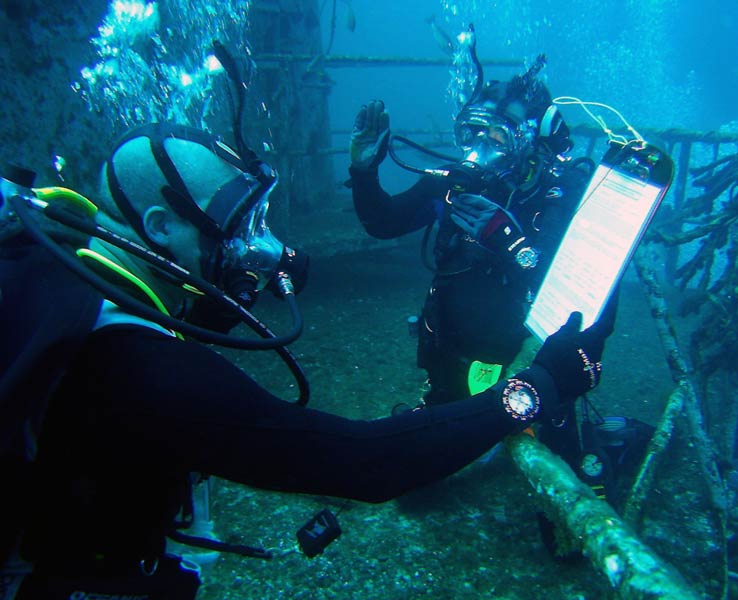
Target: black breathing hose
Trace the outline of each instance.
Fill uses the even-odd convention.
[[[242,117],[245,99],[245,92],[244,88],[236,83],[241,80],[237,64],[235,60],[222,43],[215,39],[212,46],[215,56],[221,64],[229,78],[234,84],[238,100],[237,106],[234,105],[230,89],[228,88],[229,99],[231,97],[232,125],[237,149],[241,157],[245,159],[247,150],[241,134],[242,121]]]
[[[236,61],[223,44],[214,39],[212,47],[214,54],[223,67],[235,90],[238,98],[237,106],[234,106],[230,89],[228,87],[228,94],[231,101],[233,134],[235,139],[236,147],[247,172],[256,177],[263,187],[267,187],[273,183],[274,176],[270,168],[266,168],[263,162],[258,156],[244,141],[242,127],[245,102],[246,83],[240,75]]]
[[[294,356],[285,346],[299,337],[303,328],[302,318],[293,293],[284,294],[293,320],[293,330],[286,335],[278,337],[241,305],[213,285],[146,248],[98,225],[53,205],[48,205],[43,211],[45,216],[86,234],[114,245],[146,261],[153,266],[197,289],[219,304],[237,312],[242,321],[264,339],[257,340],[232,336],[193,325],[165,314],[122,291],[88,268],[75,256],[66,251],[45,233],[32,217],[26,204],[27,200],[20,196],[12,196],[8,202],[32,238],[47,249],[66,267],[104,294],[106,298],[129,312],[205,343],[242,350],[275,350],[285,362],[297,381],[300,396],[296,403],[304,406],[309,401],[309,384],[304,372]]]
[[[477,72],[477,80],[472,94],[469,101],[466,103],[468,104],[476,100],[480,93],[484,84],[484,74],[482,65],[478,58],[476,51],[476,37],[474,24],[470,23],[468,29],[473,38],[471,43],[469,53]]]
[[[433,157],[452,163],[458,162],[458,157],[452,157],[448,155],[434,151],[403,136],[395,135],[391,135],[388,145],[388,153],[395,163],[404,169],[414,173],[438,176],[446,176],[447,172],[441,169],[428,169],[413,166],[399,158],[394,147],[394,142],[399,141],[413,148]]]

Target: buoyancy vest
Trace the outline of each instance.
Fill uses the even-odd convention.
[[[37,444],[48,402],[57,384],[96,322],[102,302],[102,294],[65,268],[41,246],[31,242],[0,246],[0,377],[0,461],[5,491],[0,496],[0,513],[4,516],[0,538],[0,564],[13,548],[22,527],[24,503],[23,496],[37,450]]]

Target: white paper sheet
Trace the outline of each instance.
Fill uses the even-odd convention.
[[[587,328],[596,321],[633,253],[658,205],[663,192],[663,188],[635,178],[609,166],[599,165],[594,174],[529,312],[524,325],[542,341],[561,327],[573,311],[583,312],[583,328]]]

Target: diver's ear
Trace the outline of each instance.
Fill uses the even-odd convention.
[[[171,221],[172,215],[168,210],[161,206],[156,205],[148,208],[145,212],[142,218],[144,230],[149,239],[158,245],[164,247],[169,247],[169,238],[171,231]]]

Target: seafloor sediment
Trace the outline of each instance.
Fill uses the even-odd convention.
[[[382,505],[262,491],[216,480],[213,511],[218,535],[225,541],[264,545],[285,554],[270,561],[223,555],[204,572],[205,584],[199,597],[203,600],[247,598],[360,598],[364,599],[411,598],[600,599],[610,597],[609,583],[583,559],[569,563],[552,558],[541,541],[536,516],[536,495],[503,451],[490,460],[477,462],[444,481]],[[311,407],[355,418],[374,418],[388,415],[395,403],[417,401],[425,375],[415,366],[415,340],[409,335],[406,318],[419,310],[431,274],[422,266],[414,239],[399,244],[313,259],[309,284],[299,298],[305,321],[305,333],[291,346],[311,380]],[[672,385],[639,282],[627,277],[622,290],[616,331],[606,347],[604,381],[590,398],[604,415],[630,415],[655,424]],[[338,513],[343,535],[320,556],[310,559],[296,551],[295,531],[324,506]],[[292,400],[296,395],[289,373],[273,352],[235,354],[238,364],[273,391]],[[286,327],[284,306],[266,296],[257,311],[278,333]],[[244,461],[261,460],[265,457],[247,456]]]

